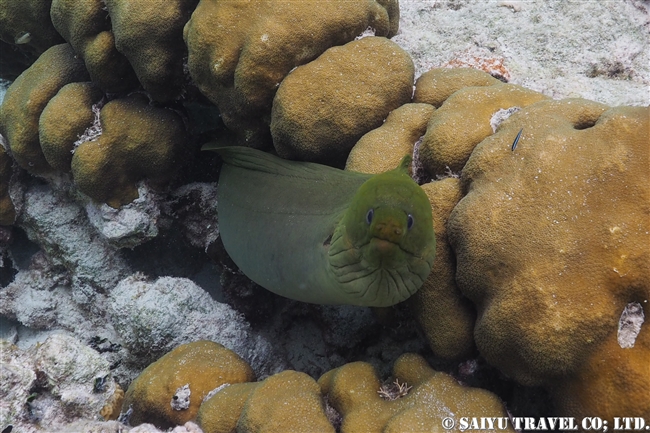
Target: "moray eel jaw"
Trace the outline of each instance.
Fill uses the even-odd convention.
[[[406,173],[398,169],[373,177],[361,186],[334,232],[328,252],[329,265],[331,272],[346,295],[358,299],[357,304],[373,306],[389,306],[405,300],[417,291],[429,275],[435,254],[435,246],[430,203],[422,190]]]

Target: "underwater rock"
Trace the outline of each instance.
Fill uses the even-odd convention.
[[[61,264],[69,271],[72,278],[73,297],[78,304],[90,307],[98,293],[105,293],[114,287],[119,280],[130,273],[128,266],[117,251],[98,236],[95,230],[90,224],[84,210],[64,194],[56,193],[47,185],[35,185],[26,190],[24,207],[16,225],[24,229],[32,241],[40,245],[54,264]]]
[[[263,376],[276,371],[284,364],[269,341],[252,331],[249,324],[234,310],[229,306],[215,301],[202,289],[190,280],[182,278],[163,277],[151,283],[142,276],[134,275],[122,280],[110,293],[110,311],[111,319],[123,343],[140,365],[145,365],[182,344],[198,340],[209,340],[222,344],[236,353],[250,363],[258,376]]]
[[[13,172],[13,161],[0,142],[0,225],[11,225],[15,222],[16,214],[15,207],[10,195],[10,183]]]
[[[88,203],[85,208],[90,222],[104,238],[108,244],[118,249],[125,248],[133,248],[156,237],[159,232],[160,200],[142,181],[138,186],[138,198],[131,202],[116,209],[105,204]]]
[[[73,337],[60,333],[55,333],[43,342],[23,351],[5,342],[2,343],[2,353],[3,385],[0,390],[3,395],[2,402],[11,402],[8,415],[12,418],[0,420],[0,425],[4,428],[11,423],[19,431],[36,432],[36,425],[45,430],[52,431],[63,425],[82,419],[93,419],[98,417],[103,407],[107,405],[119,388],[110,374],[109,363],[96,352]],[[5,384],[12,386],[11,390],[5,388]]]

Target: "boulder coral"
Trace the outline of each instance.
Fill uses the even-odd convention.
[[[273,143],[278,155],[286,159],[294,159],[342,166],[355,143],[367,132],[382,125],[390,112],[411,100],[414,76],[414,67],[410,56],[394,42],[382,37],[365,37],[345,45],[330,48],[315,60],[292,71],[281,83],[273,101],[271,128]]]
[[[446,359],[461,359],[471,355],[476,351],[473,336],[473,331],[476,313],[474,307],[458,288],[455,280],[456,260],[448,238],[447,224],[452,211],[462,196],[460,184],[460,179],[451,177],[421,185],[431,203],[434,231],[436,238],[436,257],[431,273],[421,288],[407,302],[421,329],[431,349],[436,356]]]
[[[122,412],[132,411],[128,422],[134,426],[143,423],[152,423],[161,428],[167,428],[182,424],[195,418],[204,399],[209,392],[225,384],[230,384],[253,381],[255,379],[253,371],[247,363],[236,354],[217,343],[209,341],[199,341],[179,346],[150,365],[131,383],[125,395]]]
[[[117,208],[138,198],[138,182],[146,179],[155,187],[164,185],[171,179],[182,163],[187,139],[187,133],[182,119],[175,111],[151,105],[147,96],[136,93],[124,98],[112,100],[102,107],[99,116],[101,135],[97,138],[79,144],[75,149],[71,164],[71,170],[75,184],[79,190],[96,201],[106,203],[110,206]]]
[[[422,103],[416,104],[407,103],[401,106],[391,112],[381,126],[366,133],[358,140],[350,152],[346,162],[345,169],[364,173],[375,174],[381,173],[392,169],[400,163],[402,157],[407,154],[413,154],[415,143],[424,135],[429,120],[435,109],[429,104]]]
[[[141,84],[154,100],[162,102],[174,100],[181,96],[182,87],[185,82],[183,60],[188,53],[183,40],[183,28],[199,0],[105,0],[115,40],[115,46],[129,61]]]
[[[57,171],[70,172],[75,142],[84,134],[86,130],[95,121],[95,113],[92,107],[101,101],[103,97],[101,90],[91,82],[78,82],[65,85],[46,105],[39,119],[39,139],[41,150],[48,164]]]
[[[520,108],[548,98],[542,94],[516,85],[504,84],[485,73],[471,69],[467,69],[451,74],[444,69],[437,69],[430,72],[426,81],[421,80],[419,86],[426,84],[428,96],[423,97],[424,90],[420,90],[420,101],[438,104],[445,95],[449,95],[431,117],[419,150],[420,161],[431,176],[444,175],[450,172],[457,173],[461,171],[475,146],[494,132],[491,123],[493,115],[498,111],[516,107]],[[464,87],[455,91],[464,81],[480,86]],[[485,85],[493,80],[495,84]]]
[[[93,82],[105,92],[113,93],[121,92],[137,86],[137,80],[134,72],[126,57],[118,51],[115,45],[115,37],[111,28],[111,21],[108,15],[105,2],[101,0],[88,0],[84,1],[68,0],[53,0],[50,12],[53,25],[74,50],[83,60]]]
[[[483,140],[474,150],[462,173],[463,197],[451,214],[448,225],[449,238],[457,257],[456,280],[463,294],[472,300],[479,311],[474,334],[477,347],[488,362],[524,385],[542,385],[556,392],[558,405],[572,416],[596,414],[607,420],[615,416],[648,416],[650,412],[648,362],[650,355],[649,326],[642,326],[633,347],[624,347],[616,342],[622,313],[630,303],[639,303],[647,318],[650,295],[650,212],[649,131],[650,107],[610,107],[584,100],[570,99],[541,101],[523,108],[501,124],[496,133]],[[524,128],[517,148],[512,150],[513,138]]]
[[[287,370],[269,377],[262,382],[233,384],[221,390],[201,405],[196,421],[205,433],[232,433],[236,432],[247,433],[259,432],[276,433],[293,432],[334,433],[334,428],[330,423],[326,415],[320,389],[316,381],[306,374],[291,370]]]
[[[432,431],[443,431],[442,419],[454,414],[470,417],[508,417],[504,405],[497,396],[483,389],[467,387],[459,383],[452,377],[444,373],[434,371],[420,355],[408,353],[399,357],[393,366],[394,384],[383,386],[374,369],[370,364],[363,362],[351,363],[325,373],[318,381],[324,394],[332,406],[343,416],[340,433],[398,433]],[[444,431],[462,431],[458,425]],[[509,425],[503,431],[515,432],[513,428]]]
[[[288,2],[279,0],[218,2],[213,0],[201,0],[184,29],[184,38],[188,48],[188,67],[193,80],[204,95],[217,106],[227,127],[236,132],[240,143],[256,147],[265,147],[270,143],[269,126],[272,101],[278,86],[292,69],[313,60],[330,47],[348,43],[370,27],[377,36],[391,37],[397,33],[399,17],[398,2],[394,0],[381,1],[369,0],[356,1],[338,0],[323,2]]]
[[[413,102],[418,103],[426,103],[438,108],[455,92],[465,87],[471,87],[490,86],[501,83],[499,80],[480,70],[471,68],[435,68],[426,72],[419,77],[416,82],[413,98]]]
[[[52,99],[63,86],[72,82],[87,81],[89,77],[82,60],[77,58],[71,46],[67,44],[60,44],[52,47],[42,54],[35,63],[18,77],[8,89],[0,109],[0,132],[6,139],[12,156],[20,166],[33,174],[46,174],[53,171],[42,152],[39,139],[39,119],[48,102]]]

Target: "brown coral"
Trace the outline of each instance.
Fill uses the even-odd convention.
[[[20,166],[34,174],[45,174],[52,171],[41,150],[39,138],[39,118],[48,103],[62,87],[71,82],[87,81],[89,77],[82,61],[76,57],[74,52],[69,44],[60,44],[52,47],[40,56],[38,60],[19,77],[14,82],[8,89],[3,102],[0,106],[0,133],[6,138],[13,157]]]
[[[443,430],[442,419],[452,414],[461,414],[468,417],[507,417],[505,409],[498,397],[485,390],[463,386],[449,375],[432,370],[421,356],[414,354],[403,354],[395,363],[393,370],[394,377],[402,384],[413,387],[405,396],[391,400],[383,399],[380,394],[381,384],[372,366],[364,362],[351,363],[325,373],[318,382],[331,403],[343,417],[341,433],[397,433]],[[458,425],[448,431],[461,431]],[[506,431],[513,431],[511,427]]]
[[[476,145],[494,132],[491,123],[492,117],[496,112],[514,107],[523,107],[548,98],[540,93],[514,85],[501,83],[496,80],[496,84],[485,86],[465,87],[452,93],[432,116],[430,120],[420,148],[420,158],[423,165],[431,175],[444,175],[450,170],[455,173],[460,172]],[[449,73],[436,69],[429,78],[441,89],[429,89],[430,93],[442,95],[448,94],[458,85],[447,78]],[[477,80],[476,71],[468,69],[462,73],[470,76],[466,78],[458,78],[458,82]],[[442,78],[432,80],[437,75]]]
[[[346,163],[346,170],[375,174],[381,173],[392,169],[398,165],[404,155],[413,153],[414,146],[420,137],[424,135],[429,120],[435,109],[430,104],[405,104],[391,112],[381,126],[363,135],[351,150]]]
[[[79,190],[99,202],[104,202],[115,208],[128,203],[138,197],[138,182],[146,179],[154,186],[163,185],[171,179],[181,164],[183,153],[187,140],[187,135],[183,121],[178,114],[171,110],[150,105],[148,98],[141,94],[134,94],[128,97],[109,101],[100,111],[101,134],[98,138],[80,144],[75,150],[71,165],[74,181]]]
[[[620,315],[630,302],[639,302],[648,316],[647,301],[650,297],[650,218],[649,125],[650,109],[638,107],[610,108],[590,101],[574,100],[542,101],[526,107],[505,121],[495,133],[476,147],[462,173],[463,189],[467,194],[452,212],[448,226],[450,239],[457,256],[457,282],[463,293],[475,303],[478,309],[475,337],[478,348],[489,362],[522,383],[542,385],[559,390],[564,397],[557,401],[573,416],[596,413],[603,418],[617,416],[648,416],[648,394],[650,386],[647,364],[650,354],[647,341],[648,329],[642,329],[636,347],[623,349],[615,344]],[[511,150],[512,139],[523,128],[518,148]]]
[[[275,148],[280,157],[342,166],[355,143],[367,132],[380,126],[390,112],[411,100],[414,72],[413,63],[408,54],[392,41],[379,37],[366,37],[339,47],[330,48],[315,60],[294,70],[281,84],[273,102],[271,132]]]
[[[218,106],[226,126],[236,132],[241,143],[258,147],[270,145],[269,125],[272,100],[278,86],[292,69],[313,60],[329,48],[349,42],[368,28],[372,28],[377,36],[391,37],[396,34],[399,19],[398,2],[393,0],[379,1],[371,0],[353,1],[341,0],[310,2],[271,0],[248,2],[239,0],[224,2],[201,0],[184,29],[184,36],[189,52],[188,62],[190,74],[202,93]]]
[[[182,424],[195,418],[201,404],[210,391],[224,384],[247,382],[254,380],[254,374],[250,366],[236,354],[217,343],[209,341],[199,341],[179,346],[146,368],[131,384],[126,392],[122,412],[132,408],[131,425],[137,425],[145,422],[152,423],[161,428],[166,428]],[[174,401],[183,398],[188,398],[187,405],[173,405]],[[179,390],[183,390],[183,396],[179,395]],[[187,393],[183,388],[187,386]]]
[[[54,25],[56,29],[82,58],[94,83],[104,91],[113,93],[122,92],[137,85],[137,79],[128,61],[115,47],[115,40],[105,2],[101,0],[87,0],[83,1],[71,0],[53,0],[50,14]]]

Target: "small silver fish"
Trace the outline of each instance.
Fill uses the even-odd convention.
[[[523,130],[523,128],[522,128],[517,135],[511,147],[512,152],[513,151],[515,150],[518,143],[522,134]]]
[[[19,33],[19,34],[15,36],[15,44],[25,44],[30,42],[32,37],[31,36],[30,32],[24,31]]]

